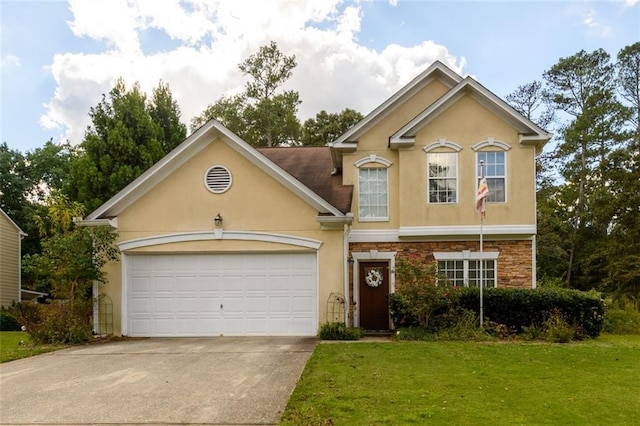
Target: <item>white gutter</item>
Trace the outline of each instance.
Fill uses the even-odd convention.
[[[351,229],[351,224],[347,223],[344,227],[343,240],[343,272],[344,274],[343,279],[344,301],[344,317],[345,325],[349,326],[349,312],[350,308],[349,283],[349,264],[348,260],[349,252],[349,237]]]
[[[101,219],[83,220],[82,218],[74,217],[73,221],[76,226],[90,227],[105,226],[110,226],[115,229],[119,228],[117,222],[117,217],[110,219]]]

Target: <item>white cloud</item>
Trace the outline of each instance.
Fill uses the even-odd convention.
[[[598,21],[596,12],[593,10],[589,10],[584,18],[582,22],[591,32],[598,36],[605,37],[611,34],[611,29],[609,26],[605,25]]]
[[[1,64],[2,69],[11,68],[18,68],[22,66],[21,59],[17,56],[12,54],[8,54],[8,55],[3,56],[0,61],[0,66]]]
[[[639,3],[640,1],[640,0],[624,0],[624,3],[625,7],[632,7]]]
[[[121,76],[130,85],[137,81],[148,94],[162,80],[168,83],[182,111],[183,121],[187,123],[220,96],[240,91],[245,82],[236,65],[273,39],[285,54],[295,54],[298,65],[285,89],[299,91],[302,102],[299,113],[301,120],[311,117],[322,109],[333,112],[349,107],[366,114],[435,60],[441,60],[460,73],[466,64],[464,59],[451,56],[446,48],[428,40],[414,46],[389,45],[380,53],[359,43],[357,39],[363,17],[359,3],[343,4],[343,0],[288,0],[276,2],[259,2],[244,0],[211,2],[206,0],[168,0],[160,2],[152,0],[116,0],[100,1],[70,0],[70,8],[74,16],[69,25],[76,37],[86,37],[105,43],[103,52],[90,54],[76,53],[56,54],[49,69],[58,85],[40,121],[46,129],[58,129],[73,143],[79,143],[90,120],[86,113],[99,102],[103,93],[108,93],[115,79]],[[150,28],[160,31],[173,41],[171,46],[162,46],[146,54],[141,45],[142,32]]]

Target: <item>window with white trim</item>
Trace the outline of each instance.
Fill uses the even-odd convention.
[[[484,176],[486,177],[489,191],[488,202],[506,202],[506,155],[505,151],[483,151],[477,153],[477,187],[482,177],[481,162],[484,164]]]
[[[481,281],[480,276],[480,254],[477,252],[471,252],[466,250],[461,252],[443,253],[441,252],[433,253],[437,263],[438,274],[446,277],[450,285],[461,287],[478,287]],[[483,253],[482,272],[484,287],[497,287],[497,252]]]
[[[369,220],[373,221],[378,220],[388,220],[388,175],[386,167],[364,167],[359,169],[358,184],[359,219],[365,221]]]
[[[458,201],[457,196],[457,185],[458,181],[457,174],[457,163],[458,157],[457,153],[427,153],[427,167],[428,171],[427,175],[428,203],[455,203]]]

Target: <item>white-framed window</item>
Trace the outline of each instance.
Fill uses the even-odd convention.
[[[458,153],[427,153],[427,192],[428,190],[427,198],[429,203],[458,203]]]
[[[477,157],[477,170],[476,189],[483,175],[486,177],[489,191],[488,202],[506,202],[506,151],[483,151],[476,153]],[[481,170],[481,163],[484,167],[484,170]]]
[[[437,262],[438,273],[446,277],[450,285],[461,287],[478,287],[481,281],[480,276],[480,265],[482,261],[482,272],[484,287],[497,287],[497,252],[489,252],[483,253],[481,261],[479,252],[473,252],[467,250],[460,252],[437,252],[433,254]]]
[[[389,216],[388,197],[388,169],[385,167],[361,167],[358,173],[358,192],[359,220],[364,221],[379,221],[388,220]]]

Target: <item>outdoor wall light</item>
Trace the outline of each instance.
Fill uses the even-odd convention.
[[[219,212],[215,217],[214,219],[214,223],[216,228],[222,228],[223,220],[223,219]]]

